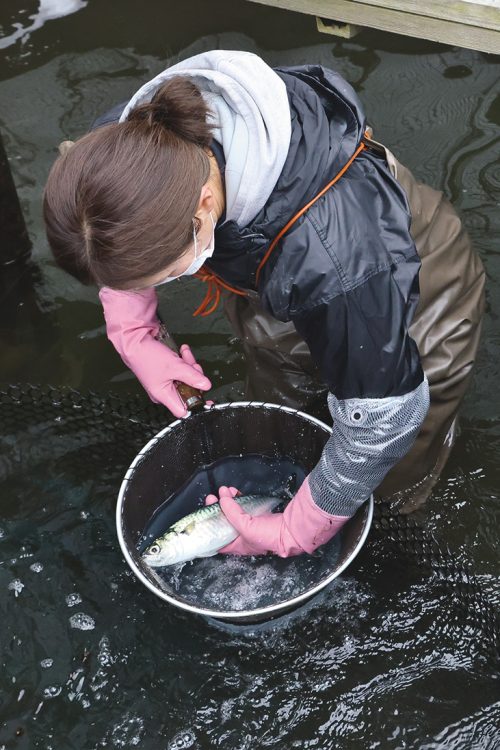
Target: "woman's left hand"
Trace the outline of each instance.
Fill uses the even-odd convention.
[[[219,488],[219,497],[212,494],[207,496],[204,504],[210,505],[216,502],[220,502],[221,508],[225,515],[230,520],[229,515],[225,512],[224,507],[227,497],[231,501],[233,505],[245,514],[248,518],[252,518],[250,515],[245,513],[236,502],[232,499],[242,493],[234,487],[227,487],[223,486]],[[258,550],[245,540],[240,534],[234,541],[219,550],[220,554],[231,554],[243,556],[262,554],[262,551]],[[237,528],[234,522],[230,521],[232,525]],[[232,511],[229,508],[229,513]],[[267,515],[274,515],[272,514],[264,514]]]
[[[238,491],[235,487],[219,487],[219,497],[210,494],[206,499],[206,504],[210,504],[218,500],[227,519],[240,535],[235,540],[218,552],[224,554],[247,555],[257,555],[271,552],[282,557],[296,556],[305,552],[310,553],[333,537],[347,521],[349,517],[329,515],[315,504],[310,492],[307,477],[283,513],[267,513],[257,516],[252,516],[244,511],[234,499]]]

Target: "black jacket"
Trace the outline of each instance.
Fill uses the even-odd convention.
[[[258,289],[263,306],[278,320],[292,321],[307,343],[330,391],[341,399],[400,395],[415,389],[423,379],[417,347],[407,333],[418,301],[418,275],[420,263],[410,231],[410,215],[405,193],[393,177],[382,154],[370,146],[358,156],[341,179],[300,218],[278,244],[261,273]],[[241,228],[229,221],[216,228],[216,252],[207,264],[221,278],[238,287],[256,289],[255,272],[268,246],[284,225],[340,171],[359,146],[365,131],[365,118],[358,99],[351,87],[336,73],[317,66],[277,69],[287,88],[292,116],[292,137],[288,156],[281,175],[266,205],[249,226]]]

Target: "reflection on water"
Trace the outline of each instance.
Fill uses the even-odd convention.
[[[108,459],[124,438],[75,420],[65,432],[52,418],[30,425],[26,412],[18,429],[1,430],[0,607],[2,660],[0,674],[0,748],[135,748],[322,748],[497,748],[500,713],[496,662],[480,648],[493,634],[475,629],[460,610],[460,602],[438,578],[425,576],[380,539],[370,539],[361,557],[325,596],[300,615],[262,630],[229,631],[166,606],[134,579],[119,553],[113,518],[116,493],[134,448],[130,442],[117,462]],[[151,3],[150,12],[130,0],[116,8],[91,0],[82,11],[31,33],[29,45],[13,44],[0,68],[1,128],[34,245],[41,276],[14,298],[8,323],[0,321],[2,352],[0,378],[65,383],[81,388],[141,392],[105,340],[96,294],[64,276],[51,263],[41,227],[40,193],[59,141],[81,135],[98,112],[122,99],[161,68],[172,49],[191,54],[212,47],[259,49],[257,40],[268,40],[260,51],[272,65],[319,62],[337,68],[360,92],[376,134],[422,179],[447,192],[463,216],[486,265],[489,279],[488,307],[480,362],[464,410],[462,433],[430,503],[428,524],[464,560],[470,560],[489,599],[499,601],[498,527],[500,522],[499,365],[500,264],[498,251],[500,186],[498,154],[500,115],[500,60],[494,56],[369,33],[348,42],[311,35],[308,19],[277,25],[286,16],[246,3],[218,3],[209,10],[198,2],[167,24],[165,4]],[[190,313],[203,293],[196,285],[180,284],[161,298],[162,314],[177,338],[191,343],[214,382],[216,400],[240,395],[244,374],[241,351],[220,314],[207,321],[193,320]],[[135,31],[140,44],[118,44],[124,29]],[[25,31],[38,5],[33,3],[21,18]],[[37,65],[38,38],[50,49]],[[213,34],[215,24],[227,29],[230,22],[233,33]],[[100,35],[99,13],[108,37]]]

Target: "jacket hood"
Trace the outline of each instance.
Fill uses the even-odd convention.
[[[298,211],[318,194],[338,173],[357,149],[365,131],[365,116],[360,102],[352,87],[337,74],[318,65],[274,69],[285,84],[288,97],[292,131],[286,161],[270,198],[252,221],[244,227],[228,222],[216,230],[216,252],[207,264],[210,269],[237,286],[252,287],[255,271],[266,246]],[[270,267],[275,262],[271,257]]]
[[[303,180],[304,194],[299,196],[297,210],[316,195],[341,170],[360,144],[366,128],[365,116],[361,103],[352,87],[339,75],[318,65],[277,69],[287,87],[292,115],[292,126],[295,120],[298,127],[294,128],[288,158],[283,171],[287,176],[288,188],[291,192],[298,179]]]
[[[132,108],[151,100],[157,91],[169,78],[180,75],[190,77],[201,92],[211,114],[210,122],[215,140],[223,147],[225,163],[226,217],[242,226],[247,225],[263,207],[270,195],[282,171],[288,153],[291,134],[291,119],[286,87],[279,75],[255,54],[240,51],[212,50],[187,59],[168,68],[140,88],[134,95],[121,114],[120,121],[124,121]]]

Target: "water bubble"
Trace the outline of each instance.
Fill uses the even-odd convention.
[[[72,607],[82,602],[82,597],[77,593],[72,593],[67,596],[65,600],[68,607]]]
[[[97,657],[99,664],[103,667],[108,666],[114,663],[114,659],[111,653],[109,639],[105,636],[102,637],[99,643],[99,652]]]
[[[17,597],[24,587],[24,584],[18,579],[13,579],[8,585],[8,590],[11,590],[15,592],[15,596]]]
[[[49,686],[44,689],[43,694],[44,699],[49,699],[54,698],[61,694],[62,690],[62,686]]]
[[[40,665],[43,668],[50,668],[53,664],[53,659],[49,658],[48,658],[41,660]]]
[[[77,613],[70,617],[69,620],[71,627],[76,629],[83,630],[93,630],[95,627],[95,622],[93,618],[83,613]]]
[[[138,717],[131,717],[128,713],[121,723],[115,725],[112,730],[110,739],[113,747],[122,748],[128,748],[138,746],[141,742],[144,735],[144,722],[142,718]],[[107,742],[104,746],[110,746]]]
[[[79,515],[82,520],[86,520],[89,516],[90,515],[89,512],[85,511],[81,511]]]
[[[184,750],[193,747],[196,738],[193,732],[189,729],[180,732],[170,741],[167,747],[167,750]]]
[[[2,539],[5,535],[6,534],[5,530],[0,527],[0,539]]]
[[[43,570],[43,566],[42,564],[38,562],[34,562],[34,563],[30,565],[30,570],[36,573],[38,573],[42,571]]]

